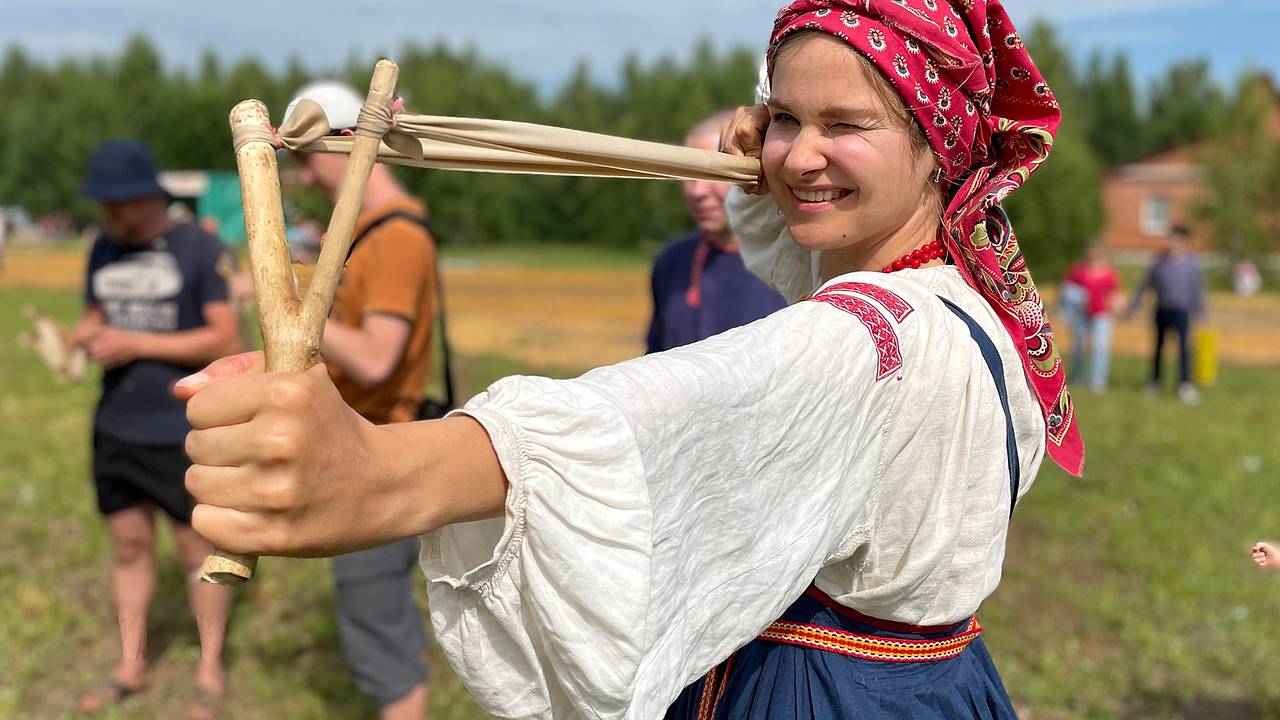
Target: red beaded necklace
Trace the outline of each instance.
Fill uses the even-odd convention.
[[[883,268],[882,272],[889,273],[909,268],[918,268],[932,260],[944,258],[945,252],[941,239],[936,239],[910,252]]]

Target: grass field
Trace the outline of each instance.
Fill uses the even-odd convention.
[[[1088,475],[1078,481],[1046,466],[1016,516],[1003,585],[981,612],[989,645],[1024,718],[1280,718],[1280,684],[1273,681],[1280,658],[1280,578],[1255,571],[1247,559],[1248,544],[1261,537],[1280,536],[1280,410],[1277,366],[1228,364],[1200,407],[1186,408],[1169,397],[1145,398],[1138,393],[1144,368],[1123,358],[1116,367],[1115,390],[1106,396],[1080,395],[1079,412],[1089,450]],[[70,290],[0,289],[0,568],[0,718],[69,718],[78,692],[103,680],[113,663],[114,631],[108,592],[108,544],[93,504],[88,475],[89,418],[95,385],[58,385],[13,338],[24,325],[18,308],[29,302],[69,322],[78,313],[78,300]],[[233,697],[225,715],[232,718],[365,718],[374,712],[351,683],[337,651],[328,568],[323,561],[265,560],[259,578],[238,593],[227,644]],[[150,647],[155,670],[151,689],[106,718],[180,717],[198,650],[182,597],[183,575],[167,537]],[[506,355],[467,343],[460,366],[468,393],[509,372],[571,373],[582,366],[517,347]],[[483,718],[454,679],[439,652],[432,652],[432,718]],[[644,313],[644,306],[616,314],[596,328],[639,338],[640,328],[624,325]]]

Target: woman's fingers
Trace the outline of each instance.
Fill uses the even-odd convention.
[[[202,504],[249,511],[254,511],[261,508],[245,507],[245,498],[256,484],[252,471],[243,467],[222,467],[194,464],[188,468],[185,477],[185,485],[188,492]]]
[[[737,121],[742,109],[740,107],[735,113],[734,119],[722,129],[719,141],[719,148],[720,152],[739,156],[744,154],[734,141],[735,129]]]
[[[726,127],[721,135],[721,151],[730,154],[760,158],[765,134],[769,124],[769,114],[766,106],[762,104],[737,108],[733,119]]]
[[[734,118],[722,129],[720,140],[720,151],[732,155],[743,156],[747,154],[739,138],[739,131],[743,124],[749,122],[748,107],[739,107],[734,112]]]
[[[302,436],[307,430],[305,423],[301,417],[278,415],[266,420],[251,420],[230,424],[219,423],[200,426],[188,434],[185,443],[185,451],[194,464],[217,467],[229,467],[247,465],[266,467],[295,462],[300,459],[307,439]]]
[[[202,504],[238,510],[246,513],[270,515],[293,510],[302,495],[299,485],[290,473],[267,469],[260,470],[246,467],[215,467],[193,464],[187,471],[185,481],[187,490]]]
[[[758,158],[762,157],[763,141],[771,118],[766,105],[760,104],[752,106],[738,108],[733,119],[722,131],[720,141],[720,150],[728,154]],[[753,194],[765,194],[769,191],[762,172],[756,183],[751,186],[744,186],[744,190]]]
[[[187,401],[187,417],[193,428],[197,429],[245,423],[264,411],[275,410],[286,415],[304,415],[308,412],[316,385],[327,378],[325,367],[319,364],[308,371],[234,376],[207,384]]]
[[[274,376],[260,375],[252,375],[231,378],[209,383],[187,400],[187,418],[192,427],[197,430],[220,426],[234,425],[248,422],[263,409]]]
[[[215,361],[199,372],[181,379],[175,384],[174,393],[179,399],[186,400],[213,381],[243,375],[262,372],[265,366],[264,354],[260,351],[253,351],[225,357]]]
[[[287,547],[289,534],[287,522],[285,517],[250,513],[240,510],[201,503],[195,507],[192,517],[192,528],[216,547],[229,552],[256,555],[280,555],[283,548]]]
[[[215,467],[231,467],[243,465],[254,460],[251,443],[253,432],[249,423],[240,423],[235,425],[211,427],[189,432],[184,443],[184,451],[194,464]]]

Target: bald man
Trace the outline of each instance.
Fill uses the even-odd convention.
[[[670,243],[656,259],[652,274],[653,315],[648,334],[647,352],[658,352],[698,341],[763,317],[785,306],[785,300],[746,269],[738,253],[738,240],[729,225],[724,205],[730,184],[688,180],[682,183],[684,198],[696,231]],[[734,116],[731,111],[721,111],[695,124],[686,136],[684,144],[693,148],[717,151],[721,131]]]

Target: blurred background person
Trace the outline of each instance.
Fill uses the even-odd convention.
[[[1262,278],[1257,266],[1253,261],[1247,259],[1236,263],[1232,270],[1232,283],[1233,289],[1237,295],[1244,296],[1256,295],[1262,288]]]
[[[696,228],[695,232],[670,243],[656,259],[651,276],[653,314],[647,338],[647,353],[659,352],[698,341],[763,317],[785,306],[783,298],[747,270],[738,252],[738,240],[729,225],[723,205],[731,185],[704,181],[683,181],[682,186],[686,206]],[[733,119],[733,112],[725,110],[700,121],[686,135],[684,146],[713,151],[718,150],[721,130]]]
[[[3,274],[5,266],[4,261],[5,246],[7,237],[8,225],[6,214],[2,208],[0,208],[0,274]]]
[[[1280,551],[1274,543],[1262,541],[1255,543],[1251,550],[1251,556],[1254,563],[1263,569],[1272,570],[1280,569]]]
[[[1126,315],[1132,315],[1141,304],[1148,290],[1155,294],[1155,308],[1153,320],[1155,330],[1151,377],[1146,389],[1151,395],[1159,391],[1162,367],[1162,352],[1165,338],[1170,330],[1177,334],[1179,366],[1178,396],[1185,404],[1193,405],[1199,402],[1199,393],[1190,380],[1190,333],[1193,320],[1202,320],[1205,313],[1205,288],[1200,264],[1190,246],[1189,230],[1182,226],[1175,226],[1171,232],[1168,249],[1156,258],[1130,302]]]
[[[1077,379],[1084,368],[1086,353],[1088,357],[1087,379],[1090,389],[1095,393],[1104,393],[1108,383],[1111,339],[1113,330],[1113,311],[1119,302],[1120,282],[1118,274],[1107,258],[1105,250],[1095,243],[1088,248],[1085,259],[1070,267],[1064,279],[1064,287],[1071,286],[1081,295],[1075,324],[1071,326],[1072,344],[1069,371],[1072,379]]]
[[[417,420],[430,371],[431,342],[438,287],[436,248],[427,224],[427,207],[407,192],[385,165],[375,165],[365,189],[351,249],[322,339],[321,351],[344,402],[376,425]],[[426,666],[426,633],[423,614],[413,599],[412,588],[419,575],[417,537],[407,537],[389,544],[334,557],[335,599],[341,648],[359,687],[379,705],[381,720],[422,720],[427,713]],[[286,118],[303,98],[320,103],[334,131],[354,127],[364,98],[342,83],[323,80],[301,88],[286,112]],[[334,203],[350,158],[344,154],[296,153],[299,182],[318,189]]]
[[[1088,333],[1087,319],[1088,293],[1085,288],[1075,283],[1068,275],[1058,284],[1056,309],[1069,330],[1071,354],[1067,367],[1069,379],[1076,380],[1083,359],[1076,356],[1082,355]]]
[[[103,368],[102,391],[94,414],[93,475],[99,510],[104,517],[114,553],[112,579],[121,650],[119,662],[106,684],[80,697],[81,712],[96,713],[145,688],[150,677],[146,656],[148,614],[156,586],[155,519],[157,508],[171,517],[173,534],[189,576],[189,601],[200,630],[202,651],[195,679],[196,699],[190,718],[213,718],[226,691],[220,649],[231,601],[230,588],[198,582],[194,575],[211,548],[190,526],[194,502],[183,485],[189,462],[183,446],[189,429],[184,406],[170,394],[172,383],[208,362],[239,351],[236,316],[229,301],[227,283],[216,267],[231,254],[218,238],[189,223],[171,220],[149,148],[130,140],[103,143],[90,157],[84,195],[98,202],[104,229],[90,251],[84,294],[85,308],[74,337]]]

